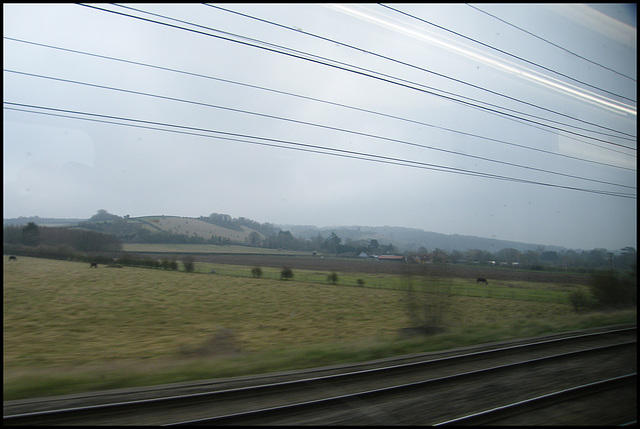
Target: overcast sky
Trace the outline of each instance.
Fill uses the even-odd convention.
[[[218,213],[278,224],[396,226],[581,249],[636,247],[637,224],[636,153],[637,58],[635,5],[417,4],[280,4],[220,4],[224,10],[199,4],[96,5],[99,9],[73,4],[4,4],[3,115],[4,218],[31,216],[86,219],[101,209],[122,216],[169,215],[195,217]]]

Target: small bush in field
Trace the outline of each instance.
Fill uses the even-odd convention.
[[[258,278],[262,276],[262,269],[259,267],[254,267],[251,271],[253,277],[257,277]]]
[[[282,269],[281,274],[281,280],[286,280],[291,279],[294,277],[293,272],[290,268],[286,268],[286,267]]]
[[[333,272],[327,277],[327,281],[332,284],[336,285],[338,281],[338,277],[337,273]]]
[[[611,307],[626,307],[634,305],[636,301],[637,280],[633,272],[624,276],[620,276],[613,272],[599,272],[591,275],[591,281],[590,288],[592,294],[600,306]]]
[[[194,263],[194,258],[191,256],[189,256],[188,255],[183,257],[183,261],[184,268],[186,272],[194,272],[195,268]]]

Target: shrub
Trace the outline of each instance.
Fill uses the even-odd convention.
[[[633,274],[622,277],[613,272],[598,272],[591,275],[591,282],[590,287],[592,294],[599,305],[607,307],[626,307],[636,305],[636,298],[637,278]]]
[[[77,257],[76,251],[71,246],[63,244],[64,245],[58,245],[56,248],[56,252],[59,259],[70,260],[71,260],[75,257]]]
[[[194,264],[194,258],[191,256],[184,256],[182,261],[186,272],[194,272],[195,267]]]
[[[117,263],[127,266],[132,266],[139,265],[139,259],[137,255],[135,254],[123,252],[118,259]]]
[[[281,280],[286,280],[291,279],[294,277],[293,272],[290,268],[286,268],[286,267],[282,269],[281,274]]]
[[[34,256],[42,258],[59,259],[57,250],[54,246],[46,245],[39,245],[33,249]]]
[[[251,271],[253,277],[258,277],[258,278],[262,276],[262,269],[259,267],[253,267]]]
[[[357,279],[357,285],[362,287],[363,286],[365,285],[365,281],[361,279]]]
[[[146,258],[143,260],[143,264],[145,267],[152,268],[159,268],[160,266],[160,264],[158,260],[150,258]]]
[[[337,273],[333,272],[327,277],[327,281],[330,283],[335,284],[333,285],[337,284],[338,280],[338,276]]]

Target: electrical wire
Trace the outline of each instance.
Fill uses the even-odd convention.
[[[183,134],[194,132],[202,132],[222,134],[223,137],[217,136],[194,134],[200,136],[261,145],[272,146],[274,142],[290,145],[302,151],[345,157],[404,166],[474,176],[521,183],[525,183],[557,188],[600,194],[618,197],[637,199],[634,194],[582,188],[497,175],[465,169],[456,168],[421,162],[339,149],[284,140],[267,138],[179,125],[113,116],[24,104],[4,101],[3,108],[10,110],[16,110],[29,113],[41,114],[95,122],[103,122],[116,125],[124,125],[147,129],[150,125],[174,128],[187,131],[171,131]],[[248,138],[273,142],[268,144],[246,140],[231,140],[229,136]],[[146,124],[143,126],[111,122],[104,120],[109,119]],[[103,119],[95,119],[62,115],[62,113],[97,117]],[[52,111],[56,113],[29,111],[17,107]],[[149,128],[160,131],[170,131],[163,128]],[[19,106],[10,108],[4,105],[13,106]],[[281,148],[291,148],[282,146],[277,146]],[[317,152],[319,151],[331,151],[329,152]]]
[[[275,45],[226,32],[194,24],[189,24],[222,33],[228,36],[223,36],[204,32],[146,18],[84,4],[79,5],[102,11],[132,18],[194,33],[208,36],[265,50],[324,65],[382,81],[436,96],[493,114],[501,115],[509,119],[514,119],[543,126],[551,129],[564,132],[632,150],[636,150],[634,148],[563,129],[500,111],[495,109],[482,106],[449,96],[436,93],[419,87],[424,86],[413,82],[418,87],[403,83],[407,81],[380,73],[364,69],[313,55]],[[633,135],[610,129],[612,131],[633,137]],[[246,40],[239,40],[227,37],[231,35]],[[167,19],[184,22],[176,19],[167,17]],[[278,50],[275,46],[286,50]],[[261,44],[270,46],[261,46]],[[369,73],[377,73],[375,75]],[[598,126],[607,129],[606,127]],[[141,11],[145,13],[152,13]]]
[[[521,57],[492,46],[480,41],[444,27],[395,8],[382,4],[378,4],[381,6],[389,9],[406,16],[410,17],[419,21],[433,26],[442,30],[456,35],[490,49],[519,60],[565,78],[605,93],[636,103],[638,101],[627,97],[604,89],[590,84],[539,64]]]
[[[634,83],[638,81],[634,78],[597,62],[576,53],[547,39],[535,34],[509,22],[495,15],[485,11],[477,7],[467,3],[466,5],[472,8],[477,11],[487,15],[501,22],[529,35],[533,37],[549,44],[569,54],[579,58],[592,64],[612,72],[633,81]]]
[[[262,143],[251,140],[236,139],[228,136],[239,136],[245,138],[275,142],[292,145],[299,150],[330,155],[387,163],[404,166],[413,166],[422,165],[422,168],[431,170],[455,172],[457,170],[461,174],[483,177],[501,177],[485,173],[468,171],[414,161],[368,154],[364,153],[282,140],[247,135],[193,127],[183,126],[151,121],[133,119],[108,115],[94,114],[83,112],[29,105],[20,103],[4,102],[4,104],[62,112],[128,121],[161,126],[166,126],[190,131],[178,131],[169,129],[153,127],[146,125],[138,125],[109,121],[103,119],[87,118],[65,115],[58,113],[43,112],[21,109],[13,107],[4,107],[5,109],[43,115],[118,125],[161,131],[165,131],[196,136],[207,137],[287,149],[291,147]],[[224,136],[214,136],[207,134],[199,134],[194,131],[222,134]],[[321,152],[322,149],[330,152]],[[358,156],[371,158],[359,158]]]
[[[610,182],[597,180],[564,173],[493,159],[459,152],[392,138],[361,132],[325,125],[267,114],[255,112],[223,106],[171,97],[114,87],[94,84],[72,80],[40,75],[5,69],[3,71],[27,76],[86,86],[131,94],[184,103],[205,107],[219,109],[289,122],[347,133],[365,137],[378,139],[395,143],[437,151],[455,155],[509,166],[519,168],[581,180],[634,189],[634,187]]]
[[[532,107],[580,122],[597,127],[601,127],[600,125],[569,115],[512,97],[483,87],[430,70],[361,48],[293,27],[288,26],[265,19],[242,13],[218,6],[207,4],[203,5],[238,15],[282,28],[333,43],[387,60],[425,72],[495,95]],[[620,137],[559,122],[526,113],[512,109],[501,107],[505,110],[556,123],[587,131],[614,137]],[[452,95],[494,107],[499,107],[494,104],[486,103],[479,100],[461,96],[461,95],[439,90],[448,95]],[[125,8],[169,19],[174,19],[161,15],[155,14],[131,7]],[[424,86],[425,88],[436,90],[435,88]],[[611,131],[619,132],[616,129]],[[125,6],[115,5],[121,7]]]
[[[137,16],[136,18],[138,18]]]
[[[479,135],[423,122],[374,111],[297,94],[245,83],[171,68],[128,60],[55,46],[12,38],[4,36],[5,39],[27,44],[78,54],[130,64],[197,77],[253,88],[285,95],[318,102],[395,119],[459,134],[467,136],[495,142],[537,152],[550,154],[556,156],[592,163],[603,166],[633,170],[628,168],[555,152],[484,136]],[[597,147],[615,152],[622,153],[629,156],[634,156],[612,149],[603,147],[572,136],[564,136],[567,138]],[[547,132],[546,129],[530,125],[529,125]]]

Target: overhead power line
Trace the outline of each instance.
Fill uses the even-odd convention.
[[[505,20],[495,15],[485,11],[477,7],[467,3],[468,6],[501,22],[546,43],[547,43],[569,54],[579,58],[592,64],[612,72],[628,79],[637,83],[637,79],[620,72],[583,56],[572,51],[551,41]]]
[[[402,61],[342,42],[293,27],[285,25],[251,15],[242,13],[218,6],[204,4],[207,6],[272,25],[333,43],[387,60],[396,63],[422,71],[449,80],[495,95],[532,107],[570,119],[593,126],[600,127],[600,125],[569,115],[512,97],[459,79]],[[554,123],[561,124],[560,122],[506,108],[449,92],[438,90],[446,94],[485,104],[492,107],[498,107],[508,111],[526,115],[534,118],[548,121]],[[607,134],[584,128],[562,123],[562,125],[613,137],[621,137]],[[127,8],[140,12],[162,17],[168,19],[174,19],[163,15],[159,15],[133,8],[127,6]],[[436,88],[429,87],[425,85],[420,85],[427,88],[437,90]],[[611,131],[619,133],[616,129]],[[192,25],[197,24],[188,23]]]
[[[57,113],[45,112],[21,109],[13,107],[4,107],[5,109],[35,114],[94,122],[167,132],[204,137],[220,139],[228,141],[240,142],[278,148],[298,150],[306,152],[317,153],[336,156],[410,167],[416,167],[430,170],[452,172],[459,170],[459,174],[463,174],[481,177],[500,177],[485,173],[478,173],[470,171],[407,160],[339,149],[269,138],[260,137],[228,132],[149,121],[132,119],[128,118],[51,108],[8,102],[4,102],[4,104],[21,106],[54,111],[93,116],[101,118],[109,118],[131,122],[137,122],[143,124],[150,124],[155,126],[116,122],[108,120],[73,116]],[[291,145],[292,147],[261,142],[260,140]],[[220,136],[201,134],[201,132],[222,134]],[[233,136],[255,139],[256,140],[248,140],[233,138]],[[178,129],[157,128],[159,125]]]
[[[273,115],[205,103],[131,90],[95,84],[28,73],[4,69],[6,72],[63,82],[120,92],[149,97],[165,100],[224,110],[256,116],[326,129],[391,142],[455,155],[514,167],[586,181],[635,189],[634,187],[610,182],[587,178],[569,174],[493,159],[435,147],[397,139],[320,124]]]
[[[635,171],[635,169],[615,165],[537,148],[480,135],[440,126],[424,122],[343,104],[330,101],[265,87],[191,72],[160,66],[91,53],[59,47],[17,39],[5,36],[4,39],[48,48],[83,55],[140,66],[192,76],[247,87],[317,102],[348,109],[398,120],[442,130],[466,136],[494,142],[559,157],[581,161],[609,167],[632,171]],[[580,140],[582,143],[591,144]],[[602,149],[613,150],[608,148]],[[10,72],[19,73],[14,71]]]
[[[628,97],[604,89],[575,78],[524,58],[495,47],[447,28],[431,22],[422,18],[416,16],[400,10],[383,4],[379,5],[427,24],[456,35],[490,49],[519,60],[531,65],[538,67],[551,73],[556,74],[572,81],[600,91],[635,103],[637,101]]]
[[[267,138],[193,127],[121,117],[24,104],[5,101],[3,107],[8,110],[12,110],[36,114],[61,117],[72,119],[149,129],[160,131],[199,136],[273,147],[298,150],[306,152],[343,157],[415,168],[431,170],[516,182],[605,195],[633,199],[638,198],[633,194],[593,189],[581,188],[486,173],[465,169],[456,168],[421,162],[339,149],[284,140]],[[208,134],[198,134],[203,132],[220,134],[222,136],[216,136]],[[46,110],[42,111],[24,110],[24,108]],[[290,145],[286,146],[276,145],[276,143]],[[86,117],[70,116],[69,115],[82,115]],[[129,123],[113,122],[115,120]],[[168,129],[156,127],[170,127]],[[243,140],[247,138],[254,140]]]
[[[603,142],[607,144],[623,147],[628,149],[636,150],[630,147],[571,131],[507,113],[496,109],[511,110],[502,107],[490,108],[428,90],[424,89],[425,85],[407,81],[399,78],[321,57],[311,54],[241,36],[191,23],[187,24],[217,32],[226,35],[213,34],[151,19],[88,5],[80,4],[80,5],[102,11],[132,18],[190,32],[261,49],[271,52],[277,53],[346,71],[428,94],[436,96],[493,114],[497,114],[512,120],[517,120],[539,125],[558,131],[563,131],[567,133]],[[595,125],[601,128],[606,129],[634,138],[633,135],[599,125]],[[170,17],[164,17],[167,19],[184,22]],[[141,11],[141,12],[157,16],[157,14]],[[489,103],[477,101],[483,104]],[[243,40],[231,38],[236,37]],[[409,83],[417,86],[412,86]],[[552,122],[551,120],[543,119]]]

